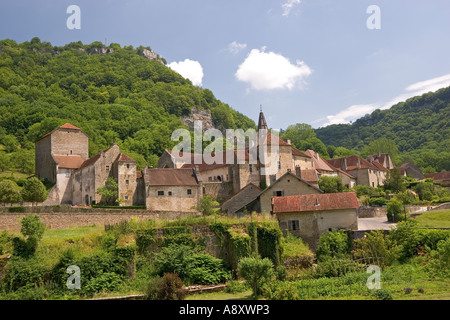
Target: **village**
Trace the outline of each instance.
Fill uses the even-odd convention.
[[[161,217],[174,213],[196,214],[202,198],[208,197],[220,204],[220,211],[227,215],[241,216],[251,213],[269,214],[276,216],[281,230],[302,238],[311,248],[315,248],[320,235],[327,231],[339,229],[352,230],[362,230],[357,221],[364,217],[378,217],[378,224],[372,229],[389,229],[384,211],[381,215],[376,209],[369,213],[359,203],[355,192],[326,193],[319,188],[319,180],[323,177],[339,177],[347,191],[359,184],[375,188],[383,184],[389,172],[395,167],[389,154],[377,154],[364,158],[356,155],[326,160],[313,150],[301,151],[292,146],[289,140],[284,140],[270,132],[264,142],[268,147],[270,156],[275,155],[277,170],[275,174],[264,174],[264,164],[261,160],[262,155],[258,154],[256,161],[252,159],[248,146],[243,150],[227,150],[214,155],[221,160],[217,163],[195,162],[193,153],[179,153],[166,149],[159,159],[157,168],[137,169],[135,160],[120,151],[119,145],[114,144],[89,159],[88,154],[89,137],[78,127],[66,123],[40,138],[35,144],[35,167],[36,177],[50,181],[53,185],[45,201],[39,205],[46,206],[64,205],[88,207],[106,202],[97,189],[104,187],[108,179],[113,178],[117,184],[117,196],[121,207],[145,207],[148,212],[158,212]],[[406,163],[399,168],[403,176],[409,175],[420,181],[424,176],[417,166]],[[269,129],[261,109],[258,121],[258,131]],[[270,154],[270,145],[276,145],[277,150],[275,154]],[[236,161],[230,163],[225,160],[231,158]]]

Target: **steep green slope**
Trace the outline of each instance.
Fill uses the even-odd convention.
[[[29,42],[18,44],[14,41],[8,39],[0,41],[0,144],[5,145],[15,138],[21,149],[33,149],[33,142],[39,137],[65,122],[69,122],[83,129],[90,137],[90,154],[92,155],[116,142],[142,165],[146,163],[153,165],[164,149],[172,147],[173,143],[170,139],[172,131],[183,126],[180,117],[190,115],[192,108],[211,111],[213,123],[218,128],[243,128],[256,127],[254,122],[215,98],[210,90],[193,86],[191,82],[164,65],[165,60],[149,50],[149,46],[136,48],[112,44],[106,47],[100,41],[85,45],[80,42],[71,43],[62,47],[55,47],[47,42],[42,42],[36,37]],[[153,55],[152,60],[143,56],[143,50]]]
[[[401,156],[404,161],[412,161],[429,172],[445,170],[450,170],[450,87],[416,97],[411,98],[404,102],[399,103],[386,110],[376,110],[369,115],[364,116],[351,124],[332,125],[315,130],[317,137],[327,145],[340,146],[351,149],[361,150],[372,141],[381,138],[392,139],[397,145]]]

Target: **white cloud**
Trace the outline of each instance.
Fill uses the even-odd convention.
[[[228,49],[231,53],[235,54],[239,53],[239,52],[247,47],[247,44],[237,43],[239,42],[234,41],[228,45]]]
[[[288,58],[273,52],[264,53],[265,47],[263,47],[261,51],[257,49],[253,49],[241,65],[239,66],[235,76],[238,80],[249,83],[253,89],[258,90],[285,89],[292,89],[296,87],[300,88],[305,79],[313,72],[303,61],[297,61],[296,64],[291,64]]]
[[[287,0],[286,2],[282,4],[283,12],[282,16],[287,16],[291,13],[290,12],[294,6],[301,3],[301,0]]]
[[[327,118],[328,122],[323,126],[331,125],[332,124],[349,123],[350,119],[355,119],[361,117],[375,109],[374,105],[369,104],[367,105],[353,105],[341,111],[335,115],[331,115],[327,116]]]
[[[194,61],[189,59],[185,59],[184,61],[177,62],[173,62],[168,65],[168,67],[177,72],[182,76],[190,80],[196,86],[201,86],[202,84],[203,73],[203,69],[201,65],[198,61]]]
[[[370,113],[376,109],[388,109],[397,103],[402,102],[412,97],[419,96],[425,93],[437,91],[438,89],[450,86],[450,74],[448,74],[443,76],[415,83],[410,85],[404,89],[405,91],[387,102],[379,103],[357,105],[353,105],[341,111],[335,115],[330,115],[326,117],[328,121],[321,126],[343,123],[348,123],[352,120],[355,120],[366,114]]]

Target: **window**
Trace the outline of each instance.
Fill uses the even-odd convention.
[[[253,172],[253,168],[251,163],[249,166],[249,170],[251,174]]]
[[[128,170],[130,168],[130,164],[127,163],[126,166]]]
[[[278,161],[278,169],[281,169],[281,163],[282,162]]]
[[[106,171],[109,171],[110,169],[110,167],[108,166],[106,166]]]
[[[168,191],[168,196],[172,196],[172,191]]]
[[[187,195],[191,195],[192,194],[192,190],[191,189],[187,189]]]
[[[282,190],[277,190],[279,191],[274,191],[274,195],[275,197],[279,197],[284,196],[284,191]]]
[[[65,174],[66,177],[69,177],[70,175],[69,171],[66,171]]]
[[[124,200],[129,200],[129,197],[128,196],[124,196]]]
[[[129,180],[125,180],[127,186],[128,184],[129,186]]]
[[[295,231],[300,230],[299,225],[299,220],[290,220],[289,223],[289,230],[291,231]]]
[[[159,196],[164,196],[164,191],[158,191],[157,194]]]
[[[70,155],[74,154],[73,153],[72,149],[71,151],[70,149]]]

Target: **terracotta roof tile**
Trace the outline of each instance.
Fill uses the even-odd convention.
[[[145,173],[144,179],[147,185],[154,186],[197,186],[198,182],[194,173],[192,169],[176,168],[149,168],[144,171]]]
[[[64,124],[58,128],[72,129],[81,130],[81,129],[69,123],[66,123]]]
[[[292,196],[274,197],[272,199],[273,209],[273,213],[294,212],[320,211],[327,210],[334,210],[341,209],[358,208],[359,206],[355,192],[345,192],[343,193],[313,194]]]
[[[313,166],[316,170],[326,171],[330,171],[332,172],[336,171],[334,167],[333,166],[329,166],[331,165],[317,154],[319,153],[317,153],[312,150],[308,150],[304,153],[306,153],[306,155],[310,156],[312,160]]]
[[[57,128],[56,128],[48,133],[44,135],[36,141],[36,142],[50,135],[56,131],[60,129],[70,129],[79,130],[85,134],[81,129],[69,123],[66,123],[61,126]]]
[[[441,180],[446,180],[446,181],[450,179],[450,171],[445,171],[447,172],[442,172],[429,174],[425,174],[424,177],[427,178],[431,178],[436,181]]]
[[[127,155],[123,153],[120,153],[117,158],[116,161],[121,162],[136,162],[136,161]]]
[[[305,153],[300,151],[297,149],[293,147],[292,148],[292,154],[295,156],[299,156],[304,157],[311,158],[311,156]]]
[[[308,182],[313,183],[317,183],[319,180],[317,173],[318,172],[314,169],[304,169],[299,171],[302,179]]]
[[[225,203],[233,198],[237,195],[244,191],[246,189],[250,187],[254,187],[256,189],[260,192],[264,190],[252,183],[250,183],[238,191],[233,194],[223,201],[221,205],[225,204]]]
[[[341,168],[341,161],[346,160],[347,166],[347,170],[345,171],[351,171],[359,169],[370,169],[381,170],[386,170],[383,166],[376,162],[372,163],[368,161],[357,155],[353,155],[351,156],[331,159],[327,160],[328,163],[337,168]],[[359,168],[358,167],[358,158],[359,160]],[[377,165],[374,164],[377,163]]]
[[[100,154],[98,154],[94,156],[85,161],[84,162],[80,167],[80,169],[82,169],[93,164],[100,158]]]
[[[55,160],[58,165],[59,168],[73,169],[77,169],[80,168],[84,161],[82,157],[78,155],[53,155],[54,160]]]

